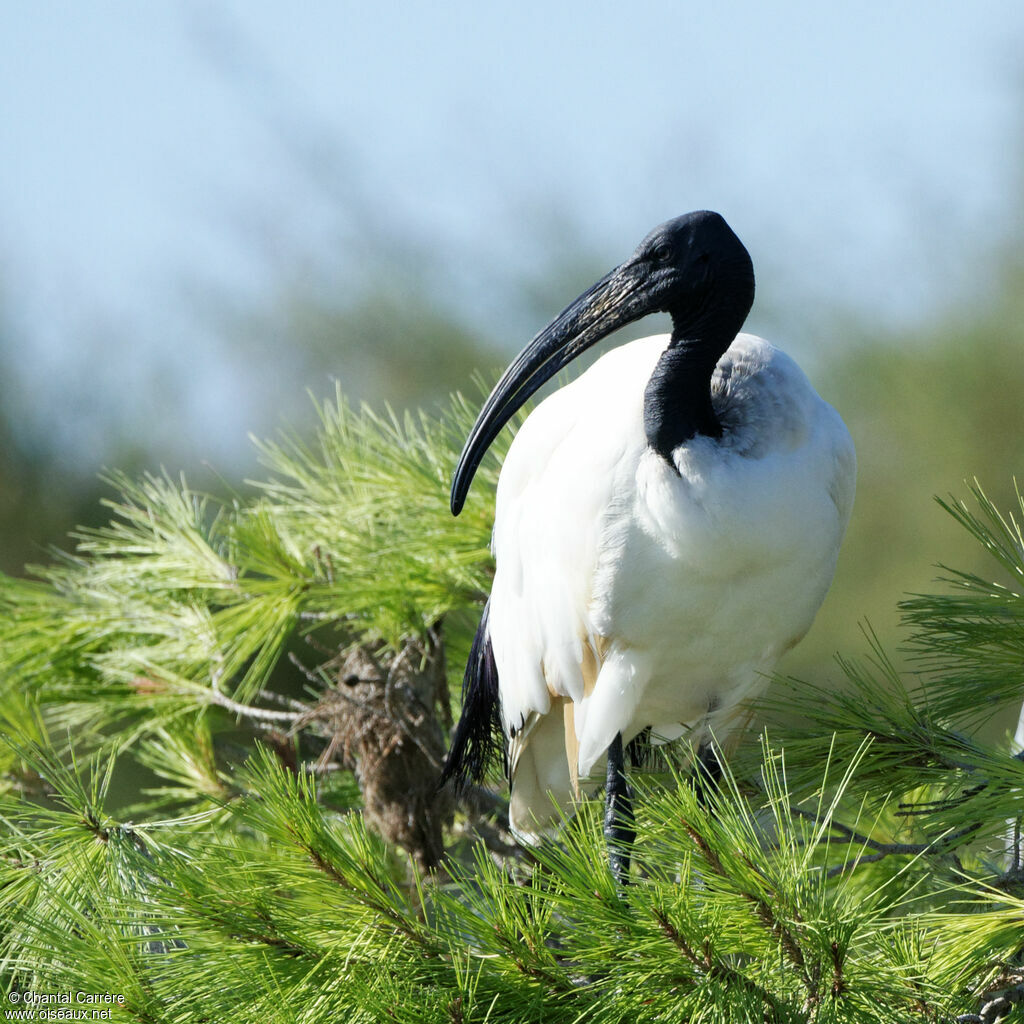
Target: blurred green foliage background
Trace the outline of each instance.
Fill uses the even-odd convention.
[[[898,638],[896,602],[908,593],[934,592],[940,564],[988,575],[996,568],[969,536],[931,501],[933,496],[966,498],[966,482],[976,479],[1000,508],[1014,508],[1014,475],[1024,487],[1024,271],[1020,254],[992,249],[989,265],[979,271],[980,290],[902,332],[872,330],[870,322],[837,322],[833,331],[847,339],[817,378],[820,391],[842,412],[857,445],[859,478],[856,505],[832,591],[814,629],[789,666],[806,672],[833,648],[850,651],[864,647],[854,630],[866,618],[889,645]]]

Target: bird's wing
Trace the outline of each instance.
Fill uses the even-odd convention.
[[[658,335],[611,350],[575,381],[554,393],[531,413],[510,448],[499,479],[493,544],[497,567],[491,595],[490,633],[499,675],[503,720],[507,736],[526,727],[532,714],[547,715],[554,697],[579,703],[593,686],[604,654],[604,640],[595,630],[591,614],[594,579],[607,522],[617,514],[616,495],[626,494],[646,443],[643,427],[643,392],[654,365],[669,339]]]
[[[605,517],[590,609],[593,630],[614,639],[603,656],[596,685],[574,709],[579,772],[590,773],[618,731],[628,738],[639,726],[712,723],[721,740],[735,705],[759,687],[779,656],[808,630],[829,586],[853,499],[855,460],[852,442],[839,416],[817,394],[795,361],[760,338],[741,334],[721,362],[712,387],[725,432],[721,439],[697,438],[676,450],[672,467],[650,450],[642,452],[631,473],[632,509]]]

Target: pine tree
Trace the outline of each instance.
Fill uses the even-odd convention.
[[[434,784],[452,717],[452,693],[489,580],[490,508],[476,500],[455,523],[445,503],[448,474],[473,413],[456,398],[438,418],[352,411],[340,397],[319,407],[320,429],[312,445],[289,435],[259,446],[267,474],[250,492],[219,501],[166,476],[114,477],[109,525],[78,534],[76,550],[34,570],[32,580],[0,578],[0,966],[10,1009],[33,1006],[48,994],[86,993],[118,1020],[196,1024],[201,1021],[674,1022],[989,1021],[1008,1019],[1023,991],[1024,877],[1019,850],[1024,764],[1009,744],[983,742],[976,727],[1024,693],[1024,542],[1016,518],[1000,514],[980,490],[943,506],[995,557],[994,579],[948,571],[942,592],[903,603],[914,668],[904,679],[879,645],[836,666],[844,685],[779,679],[762,707],[768,725],[734,757],[718,793],[699,801],[689,780],[686,749],[662,750],[657,764],[637,773],[636,882],[618,892],[607,869],[596,802],[585,803],[557,840],[525,855],[508,839],[500,784],[455,797]],[[482,492],[495,481],[501,450],[481,468]]]

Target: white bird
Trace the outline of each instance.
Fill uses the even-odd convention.
[[[655,311],[670,313],[673,333],[638,340],[610,352],[532,411],[513,441],[499,477],[493,539],[496,573],[466,671],[462,711],[442,778],[482,778],[496,734],[501,734],[510,786],[510,822],[520,841],[536,842],[578,798],[580,781],[603,769],[607,775],[606,831],[613,871],[621,881],[628,873],[633,811],[623,763],[623,745],[646,729],[667,739],[687,734],[714,775],[718,762],[707,740],[724,741],[741,723],[741,703],[760,690],[779,657],[806,634],[831,582],[855,492],[855,453],[847,428],[790,357],[758,337],[739,333],[754,300],[754,275],[748,252],[720,215],[702,210],[672,220],[651,231],[630,258],[574,301],[522,351],[498,382],[475,423],[452,482],[451,510],[458,515],[483,453],[512,415],[541,385],[582,351],[618,328]]]

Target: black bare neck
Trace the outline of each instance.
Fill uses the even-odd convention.
[[[644,425],[648,444],[672,465],[672,452],[681,444],[699,435],[716,438],[722,435],[722,427],[712,406],[711,381],[717,362],[731,341],[677,340],[674,333],[672,342],[662,354],[646,386],[644,404]]]

